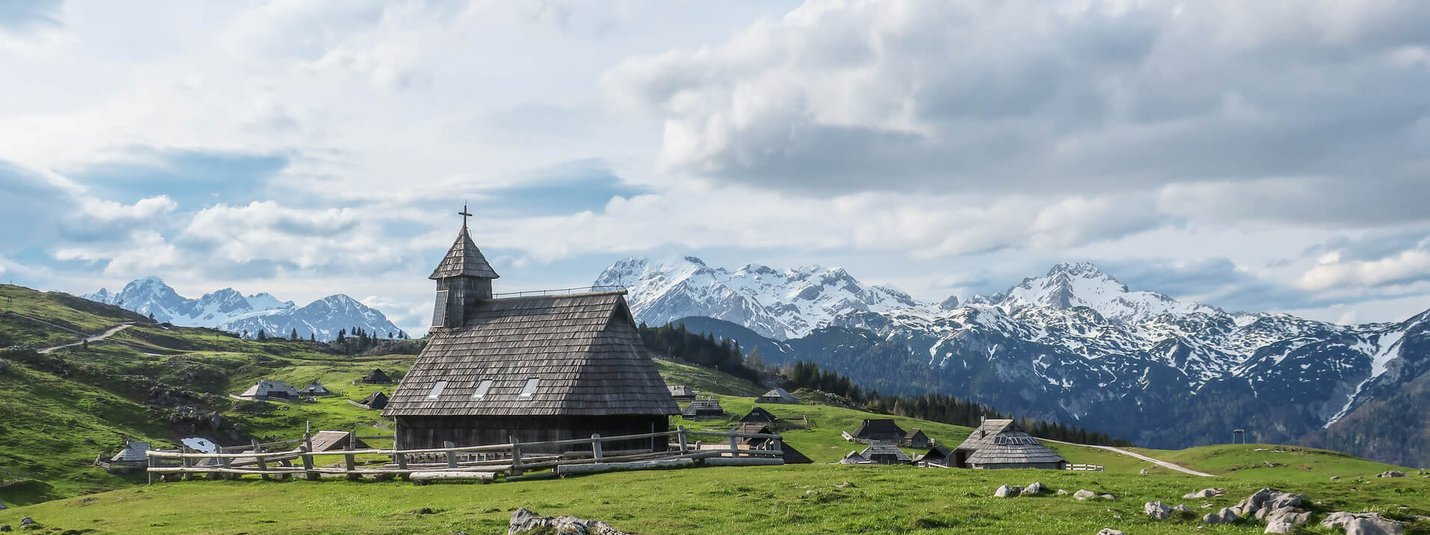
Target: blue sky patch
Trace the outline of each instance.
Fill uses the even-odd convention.
[[[133,158],[120,161],[99,162],[69,173],[71,178],[95,191],[102,197],[128,204],[153,196],[166,195],[180,206],[180,211],[194,211],[217,203],[240,204],[262,198],[269,180],[289,165],[289,158],[284,155],[178,149],[141,148],[129,152]]]

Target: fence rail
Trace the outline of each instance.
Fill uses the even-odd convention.
[[[402,449],[356,448],[358,436],[350,433],[345,448],[314,452],[311,434],[300,439],[260,443],[256,440],[248,446],[230,446],[213,453],[193,451],[183,447],[177,451],[153,450],[147,451],[149,479],[203,475],[213,478],[231,479],[247,475],[259,475],[266,479],[302,476],[312,481],[328,475],[359,479],[365,476],[411,478],[420,471],[422,480],[447,479],[493,480],[497,474],[516,476],[529,471],[550,469],[561,475],[563,470],[578,473],[692,465],[716,458],[724,458],[719,465],[760,464],[783,464],[782,438],[777,434],[698,431],[681,428],[672,431],[605,437],[595,434],[588,438],[523,443],[513,438],[509,443],[459,447],[449,441],[441,448]],[[641,450],[606,450],[605,443],[657,438],[667,437],[666,451]],[[554,454],[542,450],[581,445],[588,447]],[[368,465],[375,457],[387,459],[379,466],[359,466],[360,455]],[[341,465],[320,463],[319,459],[341,457]],[[692,437],[719,437],[709,443]]]
[[[1104,466],[1091,464],[1068,464],[1065,470],[1074,471],[1095,471],[1099,472],[1104,471]]]

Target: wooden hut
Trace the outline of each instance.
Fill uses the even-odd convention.
[[[865,419],[858,428],[851,432],[847,431],[841,433],[846,440],[861,443],[885,442],[897,444],[908,434],[891,419]]]
[[[741,418],[740,421],[745,422],[771,424],[773,424],[778,418],[768,411],[760,407],[754,407],[751,411]]]
[[[987,419],[954,449],[953,466],[963,468],[995,469],[1000,468],[1029,468],[1064,469],[1068,462],[1054,451],[1041,444],[1038,440],[1020,429],[1012,419]]]
[[[387,405],[389,400],[387,395],[380,391],[372,394],[363,399],[359,404],[373,410],[383,410]]]
[[[512,441],[535,442],[588,438],[595,434],[608,437],[668,431],[670,416],[680,411],[641,340],[623,291],[495,298],[491,282],[498,277],[472,240],[465,222],[454,244],[429,278],[437,282],[436,304],[428,342],[391,397],[383,415],[396,418],[398,449],[438,448],[449,441],[458,445],[485,445]],[[666,450],[665,436],[605,444],[611,450],[627,449]],[[574,445],[559,449],[590,448],[586,445]]]
[[[276,400],[290,400],[297,399],[300,395],[297,389],[281,381],[271,380],[261,380],[242,393],[237,396],[241,398],[259,401]]]
[[[150,444],[143,441],[127,441],[125,446],[120,452],[113,456],[105,467],[110,471],[121,472],[148,468],[148,460],[147,453],[150,449]]]
[[[876,464],[909,464],[913,461],[906,453],[901,450],[893,443],[879,442],[868,445],[870,446],[859,454],[871,463]]]
[[[869,460],[861,455],[858,451],[851,451],[843,457],[839,462],[839,464],[870,464]]]
[[[670,385],[668,389],[672,397],[677,400],[692,400],[697,396],[697,391],[689,386],[685,385]]]
[[[299,394],[310,396],[317,396],[328,395],[332,393],[324,386],[320,382],[315,381],[299,390]]]
[[[366,443],[359,439],[353,437],[351,432],[334,430],[325,430],[316,432],[311,438],[312,451],[321,452],[346,449],[349,445],[351,440],[354,449],[364,449],[369,447]]]
[[[901,440],[900,446],[916,449],[921,449],[928,448],[932,442],[928,436],[920,428],[914,428],[909,430]]]
[[[785,464],[809,464],[813,463],[812,459],[797,450],[787,442],[782,441],[781,444],[782,457]]]
[[[799,400],[783,388],[778,387],[768,391],[764,394],[755,399],[760,403],[773,403],[792,404],[799,403]]]
[[[692,401],[681,413],[684,418],[714,418],[727,416],[717,399],[709,398],[699,398]]]
[[[756,422],[741,422],[732,429],[733,432],[741,434],[776,434],[768,424]],[[752,449],[766,449],[766,446],[773,446],[774,439],[770,438],[762,438],[740,437],[740,442]]]
[[[360,382],[367,384],[390,384],[393,382],[390,376],[380,369],[374,369],[374,370],[362,378]]]
[[[931,446],[926,453],[920,455],[914,459],[914,463],[919,466],[930,467],[942,467],[946,468],[951,467],[952,459],[952,450],[942,446]]]

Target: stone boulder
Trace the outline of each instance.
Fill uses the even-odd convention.
[[[1021,491],[1021,495],[1027,496],[1030,495],[1035,496],[1041,494],[1046,490],[1042,483],[1035,481],[1030,484]]]
[[[1262,521],[1266,514],[1274,510],[1284,507],[1299,507],[1308,501],[1304,495],[1282,492],[1272,488],[1263,488],[1244,499],[1232,508],[1239,518],[1255,518]]]
[[[513,513],[509,524],[508,535],[531,533],[544,535],[553,533],[559,535],[632,535],[618,530],[604,522],[587,520],[569,516],[553,517],[543,517],[534,512],[521,508]]]
[[[1265,516],[1266,526],[1264,533],[1294,533],[1298,527],[1305,524],[1309,521],[1311,513],[1306,511],[1290,507],[1282,507],[1272,511]]]
[[[1403,525],[1399,522],[1385,518],[1377,513],[1362,513],[1336,512],[1329,515],[1321,522],[1321,526],[1327,528],[1342,528],[1347,535],[1401,535],[1404,531]]]
[[[1209,513],[1203,517],[1202,522],[1206,524],[1221,524],[1234,523],[1240,520],[1240,516],[1231,508],[1225,507],[1214,513]]]
[[[1095,499],[1098,497],[1096,493],[1085,489],[1081,489],[1073,493],[1073,498],[1080,501],[1091,500]]]
[[[1022,489],[1020,487],[1007,485],[1000,485],[995,491],[994,496],[1000,498],[1007,498],[1019,496]]]
[[[1190,493],[1183,496],[1184,499],[1204,499],[1222,495],[1226,492],[1224,490],[1216,488],[1206,488]]]
[[[1148,517],[1157,520],[1164,520],[1170,518],[1172,513],[1171,508],[1159,501],[1145,503],[1143,511]]]
[[[1188,515],[1194,514],[1193,510],[1184,504],[1179,504],[1173,507],[1172,506],[1172,511],[1177,514]]]
[[[1098,532],[1097,535],[1126,535],[1123,531],[1110,528],[1104,528]]]
[[[1407,475],[1401,471],[1391,470],[1380,473],[1376,476],[1379,478],[1389,478],[1404,477]]]

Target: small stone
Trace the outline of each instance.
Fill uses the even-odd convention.
[[[1006,485],[1000,485],[995,491],[994,497],[1003,498],[1015,497],[1019,495],[1021,490],[1019,487]]]
[[[1065,489],[1058,489],[1055,494],[1058,496],[1065,496],[1069,494]]]
[[[1171,508],[1159,501],[1145,503],[1143,512],[1150,518],[1157,520],[1164,520],[1170,518],[1171,514]]]
[[[1091,491],[1084,489],[1076,491],[1073,495],[1074,499],[1082,501],[1094,499],[1097,497],[1097,494]]]
[[[1340,476],[1336,476],[1332,475],[1334,476],[1330,476],[1330,480],[1335,481],[1339,480],[1340,478]]]
[[[1321,526],[1327,528],[1343,528],[1346,535],[1401,535],[1404,531],[1404,526],[1399,522],[1385,518],[1377,513],[1362,513],[1336,512],[1329,515],[1321,522]]]
[[[849,488],[857,488],[855,484],[845,481],[835,485],[836,488],[842,488],[840,489]]]
[[[1115,495],[1108,493],[1104,493],[1097,496],[1101,499],[1109,501],[1116,501],[1117,499]]]
[[[1240,520],[1240,516],[1231,508],[1224,507],[1215,513],[1209,513],[1203,517],[1202,522],[1206,524],[1216,524],[1233,523]]]
[[[1139,474],[1144,476],[1149,474],[1150,473],[1148,469],[1144,468],[1142,468],[1139,472]]]
[[[1022,490],[1021,495],[1039,495],[1044,492],[1045,488],[1040,482],[1034,481]]]
[[[1225,491],[1217,488],[1206,488],[1190,493],[1183,496],[1184,499],[1204,499],[1223,495]]]
[[[1187,506],[1183,504],[1179,504],[1172,507],[1172,511],[1178,514],[1187,515],[1194,514],[1193,510]]]
[[[1309,512],[1289,507],[1282,507],[1270,513],[1266,517],[1267,526],[1264,533],[1293,533],[1300,526],[1308,522],[1310,517]]]
[[[3,524],[5,525],[0,525],[0,532],[10,532],[12,531],[12,527],[7,524]]]
[[[1097,533],[1097,535],[1126,535],[1123,531],[1110,528],[1104,528]]]
[[[1407,475],[1401,471],[1391,470],[1380,473],[1376,477],[1383,478],[1391,478],[1404,477]]]

